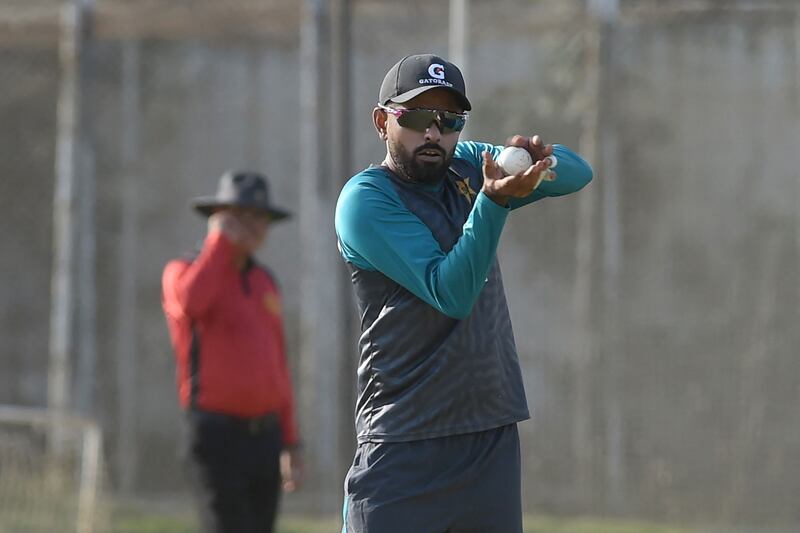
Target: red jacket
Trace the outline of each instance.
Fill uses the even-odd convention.
[[[280,418],[284,445],[297,444],[299,437],[295,421],[292,388],[286,360],[280,297],[273,279],[263,268],[253,265],[243,271],[236,267],[234,245],[218,230],[208,235],[199,256],[193,260],[175,259],[166,265],[162,280],[162,301],[177,362],[177,384],[180,403],[185,408],[195,407],[209,411],[243,417],[253,417],[275,412]]]

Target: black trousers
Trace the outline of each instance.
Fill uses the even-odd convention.
[[[186,413],[187,435],[184,456],[189,478],[197,497],[202,528],[205,533],[272,533],[277,512],[281,483],[279,460],[282,447],[280,429],[277,416],[272,415],[255,419],[244,419],[200,411],[193,410]]]

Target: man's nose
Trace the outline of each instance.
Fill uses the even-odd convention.
[[[425,132],[425,138],[427,142],[438,143],[442,136],[442,134],[438,121],[433,121],[428,127]]]

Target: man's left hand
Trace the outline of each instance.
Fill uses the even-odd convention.
[[[280,462],[280,468],[282,480],[282,487],[285,492],[293,492],[301,487],[304,475],[304,465],[301,452],[298,448],[289,448],[281,451]]]

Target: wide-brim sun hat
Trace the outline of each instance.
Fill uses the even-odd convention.
[[[280,207],[273,205],[270,200],[269,186],[267,177],[259,173],[247,171],[227,171],[220,177],[216,195],[199,197],[192,200],[192,207],[198,212],[206,217],[223,208],[238,207],[252,208],[260,210],[268,214],[273,221],[283,220],[291,216],[290,212]]]

